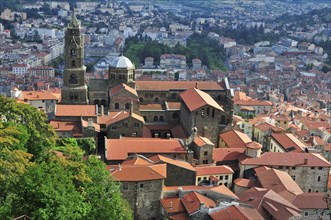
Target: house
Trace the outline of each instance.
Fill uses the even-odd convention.
[[[276,133],[272,134],[271,133],[270,141],[270,145],[268,146],[268,150],[272,152],[299,152],[303,153],[305,150],[306,147],[308,147],[292,134],[290,133],[274,134]]]
[[[253,139],[257,142],[263,145],[266,149],[269,144],[270,140],[269,141],[269,136],[273,133],[280,133],[284,132],[284,129],[275,126],[267,122],[261,122],[263,123],[258,123],[254,125],[253,130]]]
[[[190,135],[195,128],[197,135],[208,138],[212,143],[217,143],[219,131],[223,128],[228,124],[228,120],[229,116],[217,102],[208,94],[196,88],[192,88],[180,94],[181,99],[180,112],[180,116],[181,124],[186,132]]]
[[[59,97],[55,94],[49,91],[21,91],[17,98],[20,100],[25,102],[32,106],[33,106],[43,111],[47,114],[49,114],[54,113],[56,104],[59,100]]]
[[[117,181],[121,182],[121,191],[124,199],[127,200],[130,206],[134,212],[134,218],[140,220],[148,219],[153,218],[158,219],[160,214],[159,215],[160,205],[159,200],[161,199],[164,180],[166,177],[166,164],[150,164],[148,165],[127,165],[109,166],[107,167],[112,175]]]
[[[162,54],[160,58],[160,68],[178,68],[182,69],[186,68],[186,58],[184,55],[168,54]]]
[[[249,206],[239,204],[237,205],[231,205],[223,209],[219,210],[217,210],[208,214],[209,216],[212,220],[221,220],[238,219],[257,220],[264,220],[263,216],[254,208]]]
[[[27,72],[29,68],[29,65],[27,64],[15,64],[13,65],[12,66],[12,72],[16,75],[25,75]]]
[[[198,185],[202,184],[218,186],[216,185],[223,185],[229,188],[232,186],[233,175],[234,171],[228,166],[224,165],[219,166],[207,165],[203,165],[201,166],[197,166],[195,167],[196,173],[196,180],[195,184]]]
[[[261,188],[255,187],[250,189],[243,192],[238,193],[237,196],[241,199],[238,201],[252,206],[262,215],[264,219],[274,219],[278,220],[289,219],[299,219],[302,217],[301,210],[285,199],[272,190]]]
[[[190,147],[191,149],[194,153],[194,158],[195,158],[197,162],[196,164],[208,164],[212,163],[213,159],[212,160],[213,150],[215,145],[208,139],[204,137],[200,136],[194,136],[194,139]]]
[[[105,142],[105,159],[108,164],[117,164],[122,162],[127,159],[131,155],[136,154],[140,154],[147,157],[159,154],[170,156],[176,159],[180,159],[189,161],[193,159],[188,157],[187,151],[184,145],[180,139],[170,139],[148,138],[132,138],[124,137],[120,139],[107,139]]]
[[[240,177],[248,178],[255,175],[254,168],[261,166],[266,166],[277,169],[282,170],[288,173],[291,177],[300,187],[304,192],[327,192],[328,177],[330,169],[330,164],[322,155],[314,153],[304,153],[290,152],[286,153],[278,152],[266,152],[254,158],[243,155],[239,156]]]
[[[167,166],[167,177],[165,180],[164,185],[167,186],[176,186],[180,185],[184,186],[189,185],[194,185],[195,183],[196,175],[196,171],[194,167],[189,163],[185,161],[171,158],[172,157],[168,157],[160,155],[155,155],[151,157],[149,157],[149,160],[153,161],[155,163],[165,163]]]
[[[320,193],[303,193],[296,196],[293,201],[292,204],[302,210],[302,219],[306,220],[311,219],[319,219],[326,220],[330,218],[329,214],[329,207],[328,194],[319,192]]]
[[[219,135],[219,142],[218,147],[221,148],[246,148],[246,144],[251,143],[252,141],[246,134],[236,130],[231,130],[227,131],[220,134]]]
[[[263,101],[254,99],[246,95],[245,93],[236,91],[234,95],[234,113],[236,114],[240,112],[244,112],[247,114],[251,114],[254,108],[254,114],[259,114],[270,113],[273,105],[271,102],[267,101]]]

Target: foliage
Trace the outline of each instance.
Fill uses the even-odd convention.
[[[255,114],[245,114],[241,112],[237,112],[239,113],[235,114],[245,119],[251,119],[255,118]]]
[[[26,128],[23,125],[12,122],[3,122],[5,123],[0,122],[0,149],[2,149],[6,147],[12,150],[16,150],[20,149],[21,150],[25,150],[25,145],[29,139],[29,135]]]
[[[52,127],[47,123],[47,119],[44,113],[29,105],[19,103],[14,100],[1,96],[0,97],[0,115],[4,116],[9,121],[17,124],[21,124],[26,130],[29,136],[29,137],[25,145],[27,152],[33,154],[35,158],[39,158],[43,154],[45,149],[49,149],[53,147],[55,143],[54,139],[55,133]]]
[[[144,62],[145,57],[153,57],[155,62],[158,63],[160,62],[160,56],[163,54],[176,54],[185,55],[188,63],[193,59],[197,58],[201,60],[203,65],[207,65],[211,69],[224,69],[223,61],[225,56],[225,50],[214,40],[210,39],[209,40],[205,34],[201,35],[195,34],[189,38],[187,43],[187,47],[182,46],[178,44],[172,48],[147,38],[141,39],[143,38],[133,37],[126,40],[127,44],[125,48],[124,55],[128,57],[136,66]]]
[[[94,139],[92,138],[77,138],[79,139],[73,138],[60,138],[56,140],[58,146],[69,146],[67,145],[74,146],[79,146],[81,150],[83,150],[85,155],[90,155],[95,153],[96,147],[96,143]]]

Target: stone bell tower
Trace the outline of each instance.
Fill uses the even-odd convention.
[[[85,80],[86,72],[86,68],[84,65],[84,41],[81,35],[81,26],[74,13],[73,14],[71,20],[68,25],[67,29],[65,33],[65,67],[63,81],[63,85],[61,95],[61,104],[88,104],[87,86]]]

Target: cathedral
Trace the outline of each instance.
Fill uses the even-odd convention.
[[[226,78],[220,82],[192,81],[135,81],[135,67],[129,59],[122,55],[113,60],[109,68],[108,79],[90,79],[87,84],[86,77],[86,68],[84,64],[84,42],[80,24],[74,13],[65,33],[65,60],[64,81],[61,94],[62,98],[56,109],[53,124],[59,124],[57,132],[60,136],[88,136],[87,128],[91,128],[97,133],[111,138],[130,137],[179,138],[186,139],[195,135],[206,137],[217,146],[218,137],[220,132],[231,125],[233,112],[233,94]],[[61,132],[60,123],[76,123],[76,130],[71,133]]]

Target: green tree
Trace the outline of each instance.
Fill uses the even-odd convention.
[[[51,149],[55,144],[55,133],[53,128],[47,123],[46,114],[29,105],[25,104],[17,103],[15,100],[0,96],[0,115],[4,116],[10,122],[20,124],[26,128],[29,138],[25,145],[27,152],[33,154],[35,158],[39,158],[43,154],[45,149]]]
[[[0,149],[7,147],[12,150],[15,149],[20,149],[25,151],[26,150],[25,145],[29,139],[29,135],[25,127],[19,124],[12,122],[3,122],[5,123],[0,122]]]

